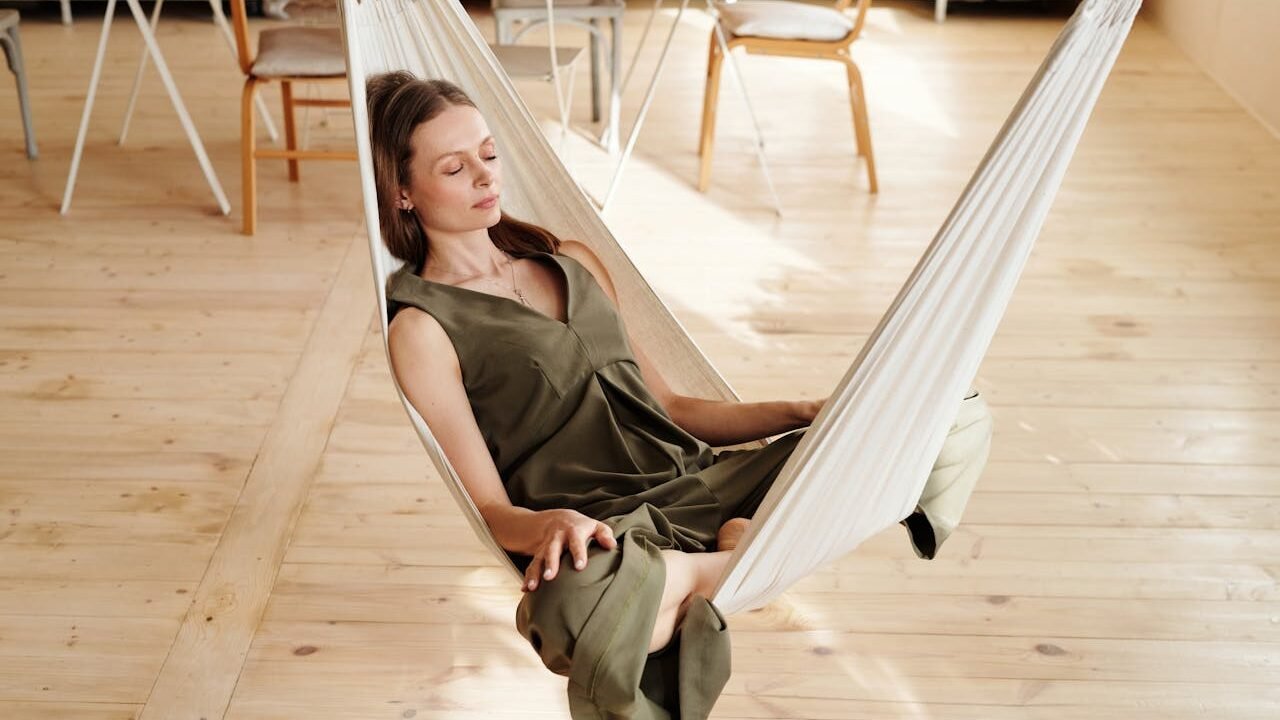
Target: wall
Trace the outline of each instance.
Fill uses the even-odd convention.
[[[1275,136],[1280,137],[1280,37],[1280,0],[1146,0],[1142,12],[1144,17],[1155,25],[1212,78],[1265,125]]]

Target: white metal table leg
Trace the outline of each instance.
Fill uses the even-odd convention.
[[[659,77],[667,60],[671,43],[690,0],[682,0],[674,23],[669,33],[641,107],[621,158],[604,199],[600,204],[600,212],[604,212],[613,197],[637,139],[653,97]],[[726,57],[746,102],[755,132],[755,146],[767,186],[774,204],[775,214],[782,215],[781,205],[774,186],[764,150],[763,136],[753,106],[747,93],[746,86],[733,55],[729,53],[726,42],[719,24],[719,19],[713,8],[710,0],[705,0],[707,10],[714,20],[714,31],[722,52]],[[655,0],[649,23],[650,25],[663,0]],[[629,80],[635,65],[634,59],[623,85]],[[647,24],[643,35],[648,35],[649,28]]]
[[[640,109],[607,192],[600,206],[600,213],[604,212],[616,191],[620,179],[637,140],[655,93],[657,85],[669,55],[669,51],[676,32],[680,26],[680,22],[689,4],[689,0],[681,0],[680,6],[673,24],[669,32]]]
[[[88,126],[99,81],[106,47],[115,9],[116,0],[108,0],[98,47],[85,104],[73,154],[60,212],[63,216],[68,212],[70,205]]]
[[[123,146],[126,140],[140,87],[149,56],[145,47],[140,56],[139,63],[126,111],[118,144]],[[224,14],[219,0],[209,0],[215,22],[222,32],[234,59],[238,62],[237,51],[231,29]],[[278,139],[278,133],[267,108],[263,96],[260,94],[255,96],[255,103],[270,138],[275,143]],[[158,24],[159,16],[164,0],[157,0],[152,15],[150,25],[153,34]]]
[[[773,183],[765,152],[763,133],[761,129],[743,77],[734,55],[730,52],[720,24],[719,15],[713,12],[710,0],[706,0],[708,11],[712,13],[714,21],[713,30],[722,54],[725,58],[744,98],[755,133],[755,148],[767,186],[774,204],[775,212],[779,217],[783,214],[780,202]]]
[[[655,0],[648,18],[637,45],[637,51],[628,67],[627,72],[622,82],[622,90],[625,90],[633,75],[639,58],[639,49],[643,48],[659,10],[661,9],[662,0]]]
[[[229,214],[230,206],[206,153],[203,145],[182,100],[177,87],[170,73],[166,62],[151,31],[138,0],[126,0],[153,59],[191,145],[196,154],[202,170],[223,214]]]
[[[230,206],[179,93],[145,16],[137,0],[125,0],[151,54],[174,107],[207,181],[223,215],[229,214]],[[103,27],[80,126],[60,212],[65,215],[69,209],[96,91],[98,86],[110,28],[114,15],[116,0],[108,0]]]
[[[118,145],[123,146],[125,142],[146,66],[148,57],[148,50],[144,47],[141,52],[133,85],[126,109],[120,135],[118,141]],[[164,0],[156,0],[149,25],[152,32],[156,29]]]
[[[936,22],[942,23],[946,18],[948,0],[935,0],[935,18]]]
[[[617,18],[610,21],[610,51],[611,55],[610,70],[610,81],[609,114],[605,142],[607,151],[611,154],[616,154],[620,148],[619,138],[620,134],[621,99],[626,84],[624,80],[620,85],[622,58],[622,50],[621,40],[624,18]]]
[[[612,59],[611,78],[611,111],[610,120],[602,140],[610,154],[617,154],[619,142],[618,140],[621,97],[630,82],[638,63],[640,51],[644,46],[662,4],[662,0],[655,0],[637,45],[637,49],[619,86],[619,73],[621,65],[622,51],[619,39],[621,32],[621,21],[615,21],[611,27],[611,55]]]
[[[576,62],[571,70],[567,91],[562,87],[558,64],[555,28],[555,16],[553,0],[544,0],[548,19],[547,23],[548,33],[548,49],[553,86],[554,84],[561,129],[559,144],[559,154],[564,158],[571,105],[572,101],[573,79],[576,72]]]
[[[571,166],[571,161],[568,154],[567,138],[570,125],[571,105],[568,102],[561,110],[561,126],[559,142],[559,155],[566,166]],[[567,97],[572,99],[578,63],[576,60],[569,68],[569,77],[567,85]]]
[[[547,14],[548,46],[549,61],[559,117],[561,122],[562,131],[560,142],[560,149],[563,153],[565,135],[564,130],[567,126],[567,114],[568,107],[572,100],[571,96],[566,96],[565,89],[562,85],[558,65],[558,58],[556,44],[555,21],[555,14],[552,0],[545,0],[545,6]]]

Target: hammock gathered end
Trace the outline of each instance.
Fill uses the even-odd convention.
[[[930,245],[822,410],[786,462],[739,545],[712,600],[726,615],[762,606],[820,566],[842,556],[912,513],[961,400],[992,340],[1092,110],[1136,16],[1141,0],[1084,0],[1068,22]],[[364,207],[384,344],[387,351],[386,278],[401,266],[382,243],[370,148],[364,82],[369,75],[402,69],[424,78],[444,78],[462,87],[477,105],[505,152],[504,208],[513,215],[589,245],[606,264],[624,310],[624,320],[677,393],[736,401],[737,396],[641,275],[584,192],[569,175],[458,0],[340,0]],[[433,463],[481,539],[518,578],[520,574],[494,539],[429,429],[396,383],[397,392]]]

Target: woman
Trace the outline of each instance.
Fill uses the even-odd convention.
[[[495,537],[526,575],[516,624],[549,668],[570,678],[569,695],[575,718],[618,714],[630,717],[705,717],[728,676],[728,648],[723,619],[708,600],[740,535],[790,453],[825,401],[715,402],[673,393],[641,346],[628,334],[617,309],[617,297],[605,266],[588,247],[505,215],[501,210],[502,178],[500,151],[478,109],[457,86],[400,72],[370,77],[367,88],[374,166],[384,242],[406,264],[389,279],[389,349],[394,372],[407,397],[427,423]],[[762,449],[714,451],[713,447],[734,445],[787,432]]]

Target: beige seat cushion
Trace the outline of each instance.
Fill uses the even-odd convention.
[[[782,0],[742,0],[734,3],[716,2],[725,29],[737,36],[818,41],[836,41],[847,37],[854,27],[853,20],[831,7],[823,7]]]
[[[522,45],[491,45],[490,49],[507,75],[512,78],[533,78],[548,79],[553,78],[549,50],[544,46]],[[584,50],[576,47],[556,47],[557,69],[566,73]]]
[[[346,74],[345,56],[339,28],[284,27],[264,30],[260,34],[258,55],[251,69],[251,74],[257,77],[321,77],[342,76]]]
[[[620,6],[624,5],[624,0],[553,0],[553,8],[566,7],[599,7]],[[508,8],[545,8],[545,0],[494,0],[493,7],[497,9]]]

